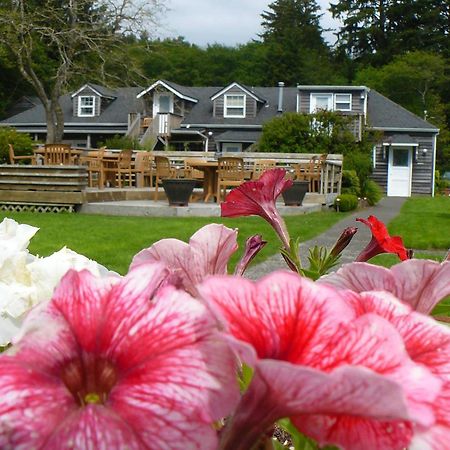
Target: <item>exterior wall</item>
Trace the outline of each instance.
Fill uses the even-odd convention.
[[[310,102],[311,94],[316,93],[348,94],[352,94],[352,109],[351,114],[364,114],[364,100],[361,99],[361,90],[348,91],[332,90],[320,90],[298,90],[298,100],[299,112],[306,113],[310,113]],[[344,114],[347,112],[343,112]]]
[[[364,101],[361,97],[361,90],[347,91],[341,91],[337,90],[333,91],[325,90],[312,90],[304,91],[298,91],[297,105],[300,113],[310,113],[311,101],[311,94],[316,93],[329,93],[336,94],[344,93],[352,95],[352,110],[348,112],[344,111],[340,112],[344,115],[353,117],[349,127],[356,139],[360,140],[361,138],[364,120]]]
[[[214,100],[213,105],[213,113],[214,117],[224,117],[224,99],[225,95],[232,94],[242,94],[246,95],[246,117],[255,117],[257,112],[257,103],[255,99],[240,89],[239,87],[235,86],[227,91],[221,96]]]
[[[413,148],[413,158],[412,175],[411,194],[420,194],[431,195],[433,186],[432,184],[433,164],[433,135],[421,133],[407,133],[416,140],[419,146]],[[380,142],[376,147],[376,166],[373,170],[371,178],[378,183],[384,192],[387,193],[389,151],[388,147],[384,150]],[[390,135],[386,134],[384,139],[386,140]],[[422,151],[426,149],[426,154]]]

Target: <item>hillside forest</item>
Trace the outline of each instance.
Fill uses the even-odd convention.
[[[282,80],[288,87],[299,84],[364,85],[374,89],[440,128],[438,140],[438,164],[441,170],[450,170],[450,31],[450,3],[446,0],[335,0],[330,3],[331,14],[341,22],[340,29],[332,30],[337,40],[332,46],[324,37],[325,31],[320,25],[321,10],[316,0],[274,0],[261,14],[262,33],[249,42],[231,47],[216,43],[201,47],[189,42],[183,36],[173,39],[154,39],[150,30],[157,29],[156,11],[161,12],[161,6],[156,0],[147,2],[146,21],[142,10],[130,11],[125,21],[119,22],[103,1],[81,0],[71,3],[58,0],[0,0],[0,118],[7,117],[12,106],[23,96],[36,96],[50,104],[61,94],[76,89],[83,83],[94,82],[111,87],[129,85],[147,86],[158,78],[189,86],[224,86],[234,81],[250,86],[275,86]],[[124,1],[129,7],[134,2]]]

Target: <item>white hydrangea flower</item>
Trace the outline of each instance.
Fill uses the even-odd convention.
[[[0,346],[4,346],[11,342],[18,332],[26,314],[31,308],[39,303],[50,299],[54,289],[66,272],[70,269],[80,270],[87,269],[96,276],[116,275],[96,262],[65,247],[49,256],[42,258],[30,254],[27,248],[31,239],[39,229],[25,224],[20,224],[11,219],[5,218],[0,224]]]

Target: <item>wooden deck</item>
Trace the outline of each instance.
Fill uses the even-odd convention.
[[[25,210],[51,211],[62,210],[73,210],[79,205],[83,204],[85,200],[84,191],[87,185],[87,175],[86,168],[81,166],[50,166],[28,165],[0,165],[0,203],[1,209],[18,211]]]

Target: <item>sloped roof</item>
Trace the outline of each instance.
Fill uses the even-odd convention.
[[[253,126],[260,126],[265,122],[275,117],[278,113],[278,97],[279,87],[260,87],[253,89],[260,97],[265,99],[265,104],[259,108],[256,117],[235,118],[213,117],[213,103],[209,98],[220,90],[220,87],[200,87],[198,88],[191,88],[194,92],[199,101],[192,109],[190,113],[184,119],[182,124],[201,125],[209,124],[210,125],[228,125],[233,126],[244,125]],[[296,111],[296,99],[297,89],[292,87],[285,87],[283,90],[283,112]]]
[[[137,98],[137,94],[143,89],[140,87],[132,87],[128,88],[118,88],[114,93],[116,98],[108,104],[104,111],[99,116],[93,117],[74,117],[73,112],[73,104],[71,94],[67,94],[61,97],[61,103],[66,125],[81,123],[86,124],[103,124],[112,123],[110,124],[128,123],[128,113],[142,111],[142,106],[141,101]],[[11,117],[1,122],[6,125],[45,124],[45,112],[42,104]]]
[[[261,135],[262,131],[246,130],[229,130],[222,133],[215,135],[214,140],[217,142],[243,142],[247,143],[248,142],[252,143],[258,141]]]
[[[436,127],[374,90],[370,90],[368,94],[368,126],[375,128],[398,129],[405,129],[409,130],[416,129],[434,131],[439,131]]]

